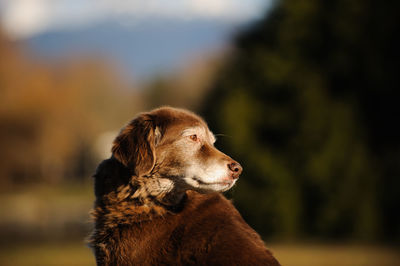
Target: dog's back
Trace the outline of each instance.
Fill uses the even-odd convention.
[[[167,211],[159,215],[155,213],[149,218],[133,224],[118,225],[108,234],[103,245],[104,250],[99,252],[101,257],[98,264],[113,265],[279,265],[272,255],[267,249],[257,233],[247,225],[230,201],[226,199],[220,194],[216,193],[210,194],[202,194],[192,191],[188,191],[180,209]]]
[[[171,265],[185,265],[189,264],[198,265],[279,265],[267,249],[257,233],[246,224],[234,206],[219,193],[205,195],[190,191],[187,195],[186,203],[183,208],[179,213],[155,220],[143,225],[142,229],[144,234],[136,235],[134,238],[144,242],[141,243],[151,243],[148,250],[143,252],[136,257],[148,260],[150,252],[152,258],[149,264],[162,264],[164,261]],[[141,239],[141,235],[148,235],[147,239]]]

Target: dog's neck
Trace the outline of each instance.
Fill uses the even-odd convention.
[[[155,203],[163,205],[167,207],[173,207],[180,204],[185,194],[185,190],[180,190],[175,182],[168,178],[163,177],[156,175],[146,176],[142,177],[132,176],[130,185],[132,195],[130,195],[130,198],[135,200],[144,204]]]
[[[117,160],[112,158],[104,161],[100,164],[95,174],[96,200],[95,207],[92,213],[92,217],[96,220],[97,226],[102,227],[111,228],[122,225],[130,225],[153,219],[156,217],[162,217],[171,213],[179,212],[185,206],[186,191],[180,188],[185,187],[177,181],[171,180],[180,180],[179,178],[175,179],[170,177],[166,178],[156,171],[149,176],[135,177]]]
[[[125,209],[125,213],[129,213],[129,216],[138,221],[146,220],[154,216],[164,216],[166,213],[179,211],[183,206],[184,199],[186,194],[184,190],[179,190],[173,181],[169,179],[155,176],[146,176],[142,177],[132,176],[130,181],[127,185],[122,185],[115,190],[97,200],[97,207],[94,212],[105,212],[111,216],[118,211],[121,211],[121,208]],[[127,223],[124,221],[120,221],[120,223]]]

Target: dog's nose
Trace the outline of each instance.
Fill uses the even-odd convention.
[[[242,166],[238,163],[234,161],[228,164],[228,168],[232,171],[232,177],[235,179],[237,179],[241,173],[243,169]]]

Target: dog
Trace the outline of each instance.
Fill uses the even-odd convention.
[[[89,243],[95,254],[97,265],[280,265],[258,235],[243,219],[232,203],[220,193],[233,187],[242,171],[240,164],[214,147],[215,138],[202,118],[187,110],[169,107],[162,107],[149,112],[140,114],[120,131],[112,145],[112,156],[99,165],[94,176],[96,201],[92,214],[94,221],[94,229],[89,239]]]

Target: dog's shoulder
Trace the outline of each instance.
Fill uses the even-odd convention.
[[[219,193],[205,194],[189,191],[187,194],[187,201],[184,209],[182,210],[180,222],[185,229],[185,235],[182,241],[188,246],[188,250],[198,250],[198,263],[215,264],[222,264],[240,265],[240,263],[255,265],[279,265],[265,245],[259,235],[246,223],[232,203]]]
[[[182,213],[188,226],[192,224],[197,227],[200,223],[202,228],[197,228],[196,230],[202,229],[207,232],[214,231],[220,234],[229,233],[231,236],[233,232],[245,232],[246,235],[251,234],[259,238],[257,233],[246,223],[231,201],[227,199],[220,193],[201,194],[193,191],[188,191],[186,203]]]
[[[200,219],[201,217],[208,218],[209,216],[218,217],[225,217],[226,213],[235,216],[240,216],[239,212],[236,209],[230,200],[226,199],[221,193],[215,193],[203,194],[190,190],[186,192],[187,198],[185,208],[188,212],[191,211],[196,212],[196,216]]]

